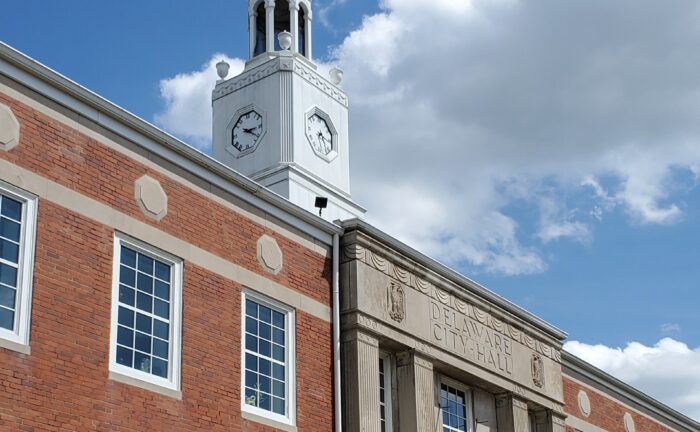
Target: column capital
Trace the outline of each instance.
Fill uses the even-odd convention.
[[[375,347],[379,347],[379,342],[378,338],[371,334],[358,329],[353,329],[345,332],[342,336],[342,342],[346,342],[357,341]]]

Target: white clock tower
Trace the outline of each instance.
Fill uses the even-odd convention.
[[[328,206],[321,215],[328,220],[345,219],[362,216],[365,211],[351,200],[349,181],[348,98],[339,85],[343,74],[338,70],[332,70],[329,79],[321,75],[312,59],[311,0],[248,0],[249,28],[249,59],[242,74],[230,79],[218,81],[213,93],[213,154],[215,158],[309,211],[317,213],[316,198],[327,198]]]

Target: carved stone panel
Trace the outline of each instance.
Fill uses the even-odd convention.
[[[403,288],[397,282],[391,281],[388,287],[388,293],[387,300],[389,316],[395,321],[400,323],[405,319],[405,298]]]
[[[168,198],[166,194],[158,181],[146,175],[144,175],[135,182],[135,198],[139,207],[145,215],[157,220],[160,220],[167,215]]]
[[[542,359],[540,355],[535,353],[536,354],[532,354],[531,362],[531,366],[532,378],[534,385],[540,388],[544,387],[544,382],[545,378],[544,371],[544,367]]]
[[[262,235],[257,243],[257,258],[262,267],[267,271],[273,274],[277,274],[282,270],[283,264],[283,254],[275,239],[267,235]]]
[[[0,103],[0,150],[9,150],[16,146],[19,142],[20,132],[20,124],[9,107]]]

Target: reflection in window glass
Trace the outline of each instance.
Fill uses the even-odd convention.
[[[245,302],[245,375],[244,379],[245,391],[244,395],[246,404],[283,416],[287,415],[287,403],[288,399],[287,390],[287,338],[286,317],[285,313],[248,298]]]
[[[172,269],[170,265],[122,245],[120,254],[116,360],[118,364],[163,378],[168,378],[170,355],[170,329]]]

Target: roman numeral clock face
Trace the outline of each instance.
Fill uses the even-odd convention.
[[[254,150],[263,134],[263,116],[254,110],[252,110],[241,115],[235,124],[232,131],[232,146],[241,153],[248,153]]]

